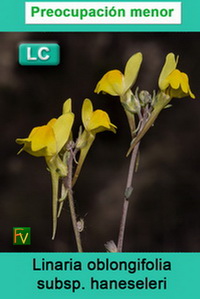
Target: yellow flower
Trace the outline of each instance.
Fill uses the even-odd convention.
[[[81,170],[83,164],[88,152],[94,141],[97,133],[107,130],[109,130],[115,133],[116,125],[112,124],[108,115],[105,111],[101,110],[93,110],[93,106],[91,101],[89,99],[85,99],[82,106],[82,119],[85,130],[83,132],[79,137],[76,144],[76,148],[80,149],[80,153],[78,163],[73,179],[73,185],[75,184]]]
[[[111,130],[111,131],[115,132],[115,130],[116,126],[111,123],[108,115],[105,111],[101,110],[98,109],[98,110],[93,111],[93,107],[92,103],[89,99],[85,99],[82,108],[82,119],[84,126],[86,130],[87,131],[94,135],[97,133],[107,130]]]
[[[151,127],[154,123],[160,113],[170,102],[173,97],[178,98],[189,96],[192,98],[195,98],[195,95],[191,91],[189,84],[189,80],[187,74],[181,72],[176,68],[178,63],[178,56],[175,60],[175,56],[173,53],[169,53],[166,57],[165,63],[160,74],[158,82],[159,87],[161,91],[157,93],[157,98],[153,107],[154,108],[151,113],[147,121],[137,136],[133,140],[127,154],[128,155]]]
[[[67,176],[67,166],[61,159],[59,155],[60,152],[69,139],[74,119],[74,115],[71,111],[71,99],[68,99],[63,106],[63,113],[58,119],[54,118],[52,119],[45,125],[33,128],[31,132],[27,138],[20,138],[16,139],[16,143],[24,145],[19,153],[23,150],[34,156],[39,157],[44,156],[47,164],[50,171],[52,183],[52,210],[53,226],[52,239],[56,238],[55,237],[57,225],[57,217],[58,199],[59,179],[63,176]]]
[[[43,156],[46,157],[52,157],[58,154],[61,150],[67,141],[69,137],[74,119],[74,113],[67,113],[62,115],[58,119],[54,118],[52,119],[45,125],[33,128],[31,132],[27,138],[20,138],[16,139],[16,143],[24,145],[20,152],[23,150],[34,156],[39,157]]]
[[[99,93],[102,91],[105,93],[107,93],[114,96],[119,96],[123,94],[124,90],[124,75],[118,70],[112,70],[108,72],[107,72],[97,84],[96,88],[95,88],[94,92]]]
[[[123,74],[118,70],[112,70],[106,73],[98,83],[94,91],[95,92],[97,93],[104,92],[114,96],[122,96],[132,87],[136,80],[140,67],[142,60],[142,54],[139,52],[135,54],[127,61],[125,68],[124,74]]]
[[[192,98],[195,98],[195,96],[191,91],[189,84],[189,80],[187,74],[181,72],[177,69],[176,69],[178,61],[178,57],[176,60],[173,53],[169,53],[166,57],[166,60],[161,72],[158,83],[160,90],[164,92],[170,96],[171,98],[175,97],[176,98],[180,98],[184,97],[189,96]]]

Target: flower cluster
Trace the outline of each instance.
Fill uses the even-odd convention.
[[[108,114],[104,111],[99,109],[94,110],[92,103],[89,99],[85,99],[82,106],[82,116],[83,130],[81,125],[77,138],[73,141],[73,125],[76,117],[72,111],[72,99],[67,99],[63,105],[62,114],[57,118],[52,118],[47,124],[33,128],[27,138],[17,138],[16,142],[23,146],[19,152],[24,151],[35,157],[44,157],[50,173],[52,182],[52,220],[53,224],[52,235],[53,240],[55,237],[57,226],[57,219],[59,216],[65,199],[68,198],[77,246],[80,253],[82,249],[79,236],[81,230],[76,227],[81,224],[77,219],[73,202],[72,189],[76,182],[88,153],[95,139],[97,134],[106,130],[116,133],[116,127],[111,121]],[[139,52],[130,57],[125,66],[124,73],[116,69],[107,72],[98,82],[94,91],[96,93],[107,93],[113,96],[119,96],[122,105],[127,117],[131,134],[131,141],[127,156],[133,151],[126,188],[124,196],[125,205],[128,209],[127,203],[133,189],[131,185],[133,175],[136,166],[139,144],[142,138],[151,127],[162,110],[167,107],[173,98],[181,98],[189,96],[194,99],[195,97],[191,90],[188,76],[177,68],[178,60],[173,53],[169,53],[166,57],[165,62],[158,78],[158,90],[152,94],[145,90],[141,91],[137,87],[135,93],[132,92],[132,88],[136,81],[140,70],[143,59],[143,55]],[[107,242],[105,246],[109,252],[113,252],[122,251],[124,227],[123,227],[121,227],[117,247],[113,241]],[[121,222],[122,226],[126,223],[124,217]],[[127,214],[124,208],[123,217]]]
[[[96,85],[95,92],[98,93],[103,92],[115,96],[119,96],[122,104],[127,116],[131,132],[132,141],[129,149],[127,155],[131,152],[136,145],[146,133],[153,124],[161,111],[168,105],[172,98],[182,98],[188,96],[194,99],[195,97],[190,88],[188,76],[184,73],[177,69],[178,60],[173,53],[169,53],[167,56],[159,77],[158,82],[159,89],[157,93],[152,96],[146,91],[141,91],[138,96],[138,89],[135,95],[133,94],[131,89],[137,78],[142,61],[142,53],[136,53],[128,60],[123,74],[118,70],[112,70],[107,72]],[[136,124],[134,115],[138,115],[139,122],[138,127]]]
[[[72,141],[72,128],[74,121],[74,115],[71,111],[71,99],[68,99],[63,105],[63,113],[60,117],[51,119],[46,125],[40,126],[33,128],[27,138],[17,138],[16,142],[24,147],[19,152],[25,151],[30,154],[36,157],[44,157],[48,166],[48,168],[51,174],[53,201],[52,199],[53,228],[52,239],[55,238],[57,223],[58,212],[59,194],[59,182],[62,177],[67,177],[68,173],[66,157],[69,150],[67,145]],[[82,109],[82,119],[85,130],[78,138],[75,148],[75,151],[80,150],[79,161],[73,179],[73,186],[78,177],[84,161],[97,133],[107,130],[115,132],[116,126],[112,124],[108,115],[104,110],[97,110],[93,111],[92,103],[89,99],[85,99]],[[67,190],[65,190],[65,195],[67,195]]]
[[[137,78],[142,61],[142,55],[140,52],[133,55],[127,62],[125,68],[124,75],[118,70],[112,70],[107,72],[101,79],[97,84],[94,92],[98,93],[102,92],[107,93],[114,96],[122,96],[129,91],[134,84]],[[176,68],[178,63],[178,58],[176,59],[174,53],[169,53],[166,57],[165,63],[160,74],[158,83],[160,90],[167,94],[171,97],[181,98],[186,96],[190,96],[191,98],[195,98],[194,94],[191,91],[189,84],[189,80],[187,74],[181,72]]]

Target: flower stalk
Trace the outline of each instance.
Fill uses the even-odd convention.
[[[131,155],[126,186],[123,201],[123,205],[118,238],[117,251],[122,252],[123,248],[124,236],[129,203],[129,199],[133,190],[133,178],[135,170],[137,167],[137,160],[140,142],[149,129],[151,128],[161,111],[169,104],[173,97],[181,98],[186,96],[195,97],[190,88],[188,76],[177,69],[178,60],[173,53],[169,53],[166,57],[165,62],[160,74],[158,81],[159,90],[151,96],[148,91],[142,91],[138,95],[138,87],[134,95],[131,89],[137,78],[142,61],[142,55],[140,52],[131,56],[127,62],[125,68],[124,73],[122,73],[118,70],[111,70],[106,73],[97,84],[95,90],[96,94],[101,92],[120,97],[120,101],[126,114],[131,133],[132,140],[126,156]]]
[[[73,161],[74,157],[73,150],[74,146],[73,142],[69,142],[68,147],[69,153],[67,162],[68,170],[68,174],[66,178],[63,181],[65,187],[68,191],[67,195],[69,203],[70,213],[73,227],[74,233],[75,238],[78,252],[83,252],[82,244],[81,239],[80,233],[77,226],[77,219],[74,202],[73,193],[73,185],[72,181],[73,175]]]
[[[118,252],[122,252],[123,250],[124,235],[125,231],[127,215],[128,211],[129,203],[129,199],[132,193],[133,189],[133,176],[135,171],[138,153],[139,147],[139,141],[132,152],[131,157],[128,174],[126,186],[124,196],[122,213],[121,217],[119,233],[118,237],[118,241],[117,246]]]

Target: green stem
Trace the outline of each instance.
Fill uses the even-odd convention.
[[[133,177],[137,160],[137,158],[139,147],[139,143],[138,143],[132,152],[129,168],[128,174],[126,187],[125,191],[124,196],[123,206],[121,219],[119,232],[118,239],[118,245],[117,243],[118,252],[122,252],[123,248],[124,237],[126,222],[129,204],[129,199],[131,195],[133,189],[132,185],[133,181]]]
[[[68,195],[69,205],[72,222],[75,238],[78,251],[79,252],[83,252],[81,240],[80,233],[78,230],[77,225],[77,219],[75,209],[74,201],[73,197],[72,184],[72,175],[73,161],[73,157],[72,153],[70,153],[68,161],[68,175],[66,180],[64,180],[64,184],[66,184],[66,188],[68,189]]]
[[[78,230],[77,226],[77,222],[74,203],[72,192],[72,190],[69,190],[68,196],[69,202],[69,204],[71,216],[73,227],[75,237],[77,246],[78,252],[83,252],[81,240],[80,233]]]

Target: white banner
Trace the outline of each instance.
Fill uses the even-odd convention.
[[[105,24],[109,25],[110,24],[181,24],[181,2],[25,2],[25,23],[28,24]]]

